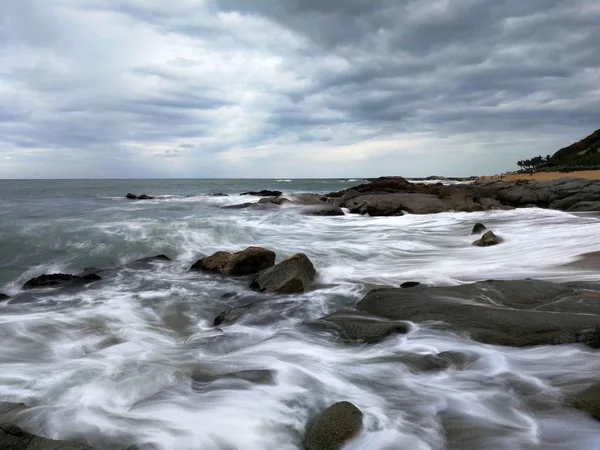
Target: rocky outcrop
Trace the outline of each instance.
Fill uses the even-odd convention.
[[[484,224],[480,223],[476,223],[473,227],[471,233],[471,235],[480,234],[487,230],[487,228]]]
[[[536,280],[520,280],[516,281],[488,281],[459,286],[439,287],[420,287],[413,289],[391,288],[372,290],[357,305],[357,310],[392,320],[405,320],[417,323],[433,321],[443,322],[459,332],[468,334],[472,339],[489,344],[522,347],[536,345],[550,345],[580,343],[600,349],[600,292]]]
[[[189,270],[198,270],[210,272],[217,272],[229,276],[236,276],[254,274],[273,266],[275,261],[276,255],[274,252],[260,247],[249,247],[244,250],[236,253],[232,253],[224,251],[220,251],[210,256],[197,261]]]
[[[34,435],[12,424],[2,423],[0,426],[0,449],[7,450],[94,450],[90,447],[83,444],[73,442],[52,440]]]
[[[571,398],[570,402],[573,407],[590,415],[600,422],[600,383],[596,383],[584,391],[579,393]]]
[[[499,244],[501,241],[501,239],[495,235],[492,231],[487,231],[481,238],[475,241],[472,245],[476,246],[483,247],[491,246]]]
[[[138,196],[134,194],[130,193],[129,192],[126,196],[127,199],[134,200],[150,200],[154,199],[154,197],[144,194]]]
[[[270,190],[263,190],[259,191],[253,191],[245,192],[239,195],[247,195],[265,197],[278,197],[282,195],[282,191]]]
[[[336,333],[345,341],[351,343],[367,343],[372,344],[377,343],[394,334],[404,334],[408,332],[410,327],[407,323],[387,320],[361,313],[355,312],[337,312],[321,318],[311,323],[313,327],[323,328]]]
[[[363,414],[356,406],[349,402],[343,401],[332,405],[316,417],[312,423],[308,426],[305,442],[306,450],[339,450],[350,440],[358,435],[362,427],[362,422]]]
[[[282,261],[278,264],[264,271],[257,276],[251,284],[250,287],[255,290],[266,293],[285,294],[301,293],[308,290],[316,275],[316,271],[312,263],[305,254],[299,253]]]
[[[101,280],[101,277],[95,274],[86,274],[82,276],[66,274],[45,274],[29,280],[21,287],[25,290],[54,287],[61,287],[74,284],[87,284]]]

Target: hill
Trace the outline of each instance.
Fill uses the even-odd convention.
[[[600,128],[593,133],[580,141],[569,146],[559,150],[550,158],[550,162],[557,166],[583,166],[600,165]]]

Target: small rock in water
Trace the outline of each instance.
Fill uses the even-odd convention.
[[[9,296],[3,293],[0,293],[0,300],[4,300],[10,298]]]
[[[316,418],[308,428],[305,442],[307,450],[339,450],[350,440],[358,435],[362,427],[362,420],[363,414],[356,406],[349,402],[344,401],[332,405],[319,415]]]
[[[278,197],[282,195],[282,191],[268,190],[263,190],[259,191],[251,191],[242,193],[241,195],[248,195],[266,197]]]
[[[262,292],[281,294],[289,294],[305,292],[310,286],[316,275],[316,270],[307,256],[303,253],[299,253],[282,261],[278,264],[264,271],[251,283],[250,288]]]
[[[377,343],[394,334],[404,334],[408,332],[410,328],[408,324],[404,322],[386,320],[366,314],[357,312],[336,312],[315,321],[312,325],[323,326],[339,333],[342,338],[350,343],[367,343],[372,344]]]
[[[412,281],[407,281],[409,282],[405,282],[400,285],[401,288],[411,288],[416,287],[420,285],[420,282]]]
[[[482,237],[482,238],[476,241],[471,245],[473,245],[481,247],[491,246],[499,244],[502,241],[491,231],[487,231]]]
[[[212,196],[215,197],[228,197],[228,194],[220,193],[213,193]]]
[[[63,286],[72,282],[80,278],[74,275],[66,274],[45,274],[29,280],[23,285],[23,289],[31,289],[49,287],[54,287]]]
[[[596,383],[587,389],[572,398],[571,403],[574,408],[589,414],[597,420],[600,420],[600,383]]]
[[[208,257],[201,259],[191,266],[190,270],[199,270],[213,272],[217,272],[229,276],[237,276],[257,273],[274,265],[276,254],[272,251],[259,247],[249,247],[244,250],[236,253],[220,251]]]
[[[484,224],[480,223],[476,223],[473,227],[472,230],[471,235],[478,234],[480,234],[486,230],[487,230],[487,228]]]
[[[146,194],[143,194],[137,197],[138,200],[150,200],[155,198]]]
[[[130,193],[129,192],[126,196],[126,198],[132,200],[136,200],[138,199],[137,195]]]

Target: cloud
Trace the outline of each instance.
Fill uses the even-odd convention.
[[[393,173],[409,175],[493,173],[513,168],[516,160],[539,153],[548,154],[598,129],[600,113],[600,55],[598,51],[600,8],[596,0],[508,0],[500,3],[487,0],[328,0],[109,0],[4,0],[0,24],[0,154],[0,177],[222,176],[227,177],[371,176]]]

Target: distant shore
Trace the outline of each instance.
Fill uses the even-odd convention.
[[[530,175],[529,173],[510,174],[487,176],[482,176],[479,178],[485,180],[492,179],[501,179],[504,181],[513,181],[526,180],[545,181],[563,178],[580,178],[592,180],[600,180],[600,170],[590,170],[588,171],[558,172],[537,172]]]

